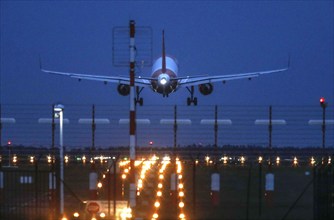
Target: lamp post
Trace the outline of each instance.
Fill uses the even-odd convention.
[[[55,118],[59,118],[60,130],[59,138],[60,136],[59,143],[60,147],[59,154],[60,172],[60,215],[62,216],[64,212],[64,186],[63,182],[64,178],[64,170],[63,147],[63,116],[64,106],[61,104],[55,104],[54,107]]]

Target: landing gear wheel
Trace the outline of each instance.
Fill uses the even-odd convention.
[[[197,106],[197,98],[196,96],[193,100],[194,106]]]
[[[145,87],[138,88],[140,87],[136,86],[136,91],[135,106],[138,102],[140,106],[143,106],[143,99],[144,98],[140,97],[140,94],[144,88]]]
[[[140,98],[139,101],[139,105],[142,106],[143,106],[143,98]]]
[[[135,98],[134,100],[135,104],[140,104],[138,105],[143,106],[143,98]]]
[[[197,97],[194,97],[194,86],[191,86],[190,89],[187,87],[186,87],[187,89],[190,93],[190,97],[187,98],[187,105],[190,106],[193,102],[194,106],[197,106],[198,100],[197,102]]]
[[[197,102],[197,97],[191,98],[192,97],[188,97],[187,100],[187,105],[190,106],[193,102],[194,106],[197,106],[198,100]]]

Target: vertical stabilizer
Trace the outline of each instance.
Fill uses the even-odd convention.
[[[162,36],[162,73],[166,73],[166,61],[165,46],[164,35],[164,31],[163,29]]]

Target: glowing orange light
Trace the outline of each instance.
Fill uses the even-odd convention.
[[[185,218],[185,214],[181,213],[179,216],[179,218],[184,219]]]

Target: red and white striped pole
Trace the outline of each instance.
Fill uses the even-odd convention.
[[[218,173],[213,173],[211,176],[211,189],[212,205],[214,206],[218,206],[219,204],[219,200],[220,184],[220,174]]]
[[[135,97],[135,44],[135,22],[134,20],[130,20],[130,116],[129,114],[130,120],[130,127],[129,131],[130,137],[130,177],[129,200],[129,204],[131,209],[133,209],[136,205],[136,195],[135,172],[135,167],[134,165],[135,161],[135,157],[136,135],[136,120]]]

